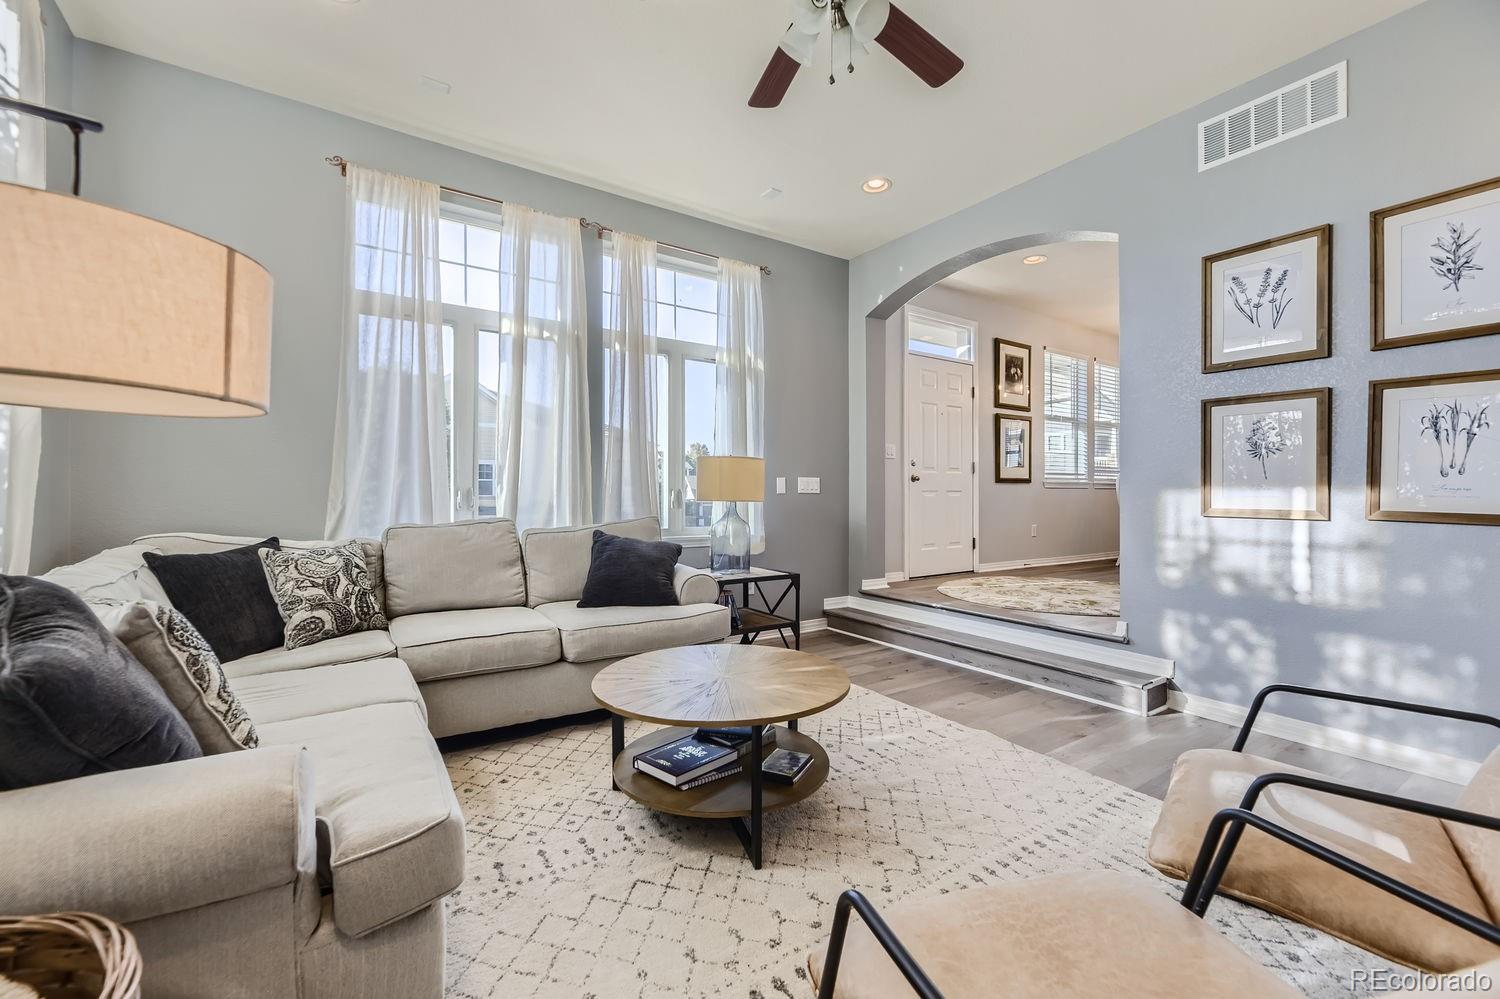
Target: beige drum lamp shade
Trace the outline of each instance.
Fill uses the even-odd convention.
[[[763,458],[735,456],[702,456],[697,459],[695,496],[700,501],[759,502],[764,500],[765,463]]]
[[[161,222],[71,196],[0,182],[0,404],[188,417],[236,417],[264,415],[269,404],[272,280],[265,268],[234,249]]]

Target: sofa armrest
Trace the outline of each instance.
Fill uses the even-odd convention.
[[[719,594],[718,583],[707,570],[678,563],[675,567],[673,581],[679,605],[717,602]]]
[[[316,839],[309,756],[298,747],[268,747],[91,776],[0,793],[0,912],[31,913],[70,910],[94,911],[123,922],[134,922],[290,884],[300,879],[316,884]]]

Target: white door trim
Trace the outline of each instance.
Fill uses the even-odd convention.
[[[977,543],[979,524],[979,483],[977,475],[977,464],[980,435],[980,408],[977,403],[977,389],[980,378],[978,359],[980,352],[979,325],[977,321],[947,314],[919,306],[909,304],[903,307],[900,379],[901,444],[900,473],[900,501],[902,505],[902,567],[900,571],[886,573],[886,582],[910,578],[910,508],[906,476],[909,465],[907,415],[907,384],[906,375],[911,316],[967,327],[971,332],[973,357],[967,361],[951,359],[953,363],[967,363],[974,369],[972,381],[971,412],[971,529],[974,540],[971,550],[971,571],[978,571],[980,559]]]

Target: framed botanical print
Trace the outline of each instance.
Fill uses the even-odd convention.
[[[1500,391],[1500,369],[1371,382],[1367,477],[1367,513],[1368,519],[1500,526]]]
[[[1031,347],[995,337],[993,341],[995,393],[994,407],[1029,411],[1031,406],[1030,392],[1031,378]]]
[[[1376,211],[1371,214],[1372,350],[1500,333],[1500,177]]]
[[[1224,517],[1324,521],[1329,519],[1331,388],[1312,389],[1212,399],[1202,401],[1202,515],[1209,517]]]
[[[1332,226],[1324,225],[1205,257],[1202,266],[1202,344],[1204,372],[1216,372],[1330,356],[1331,299],[1330,288]]]
[[[1029,483],[1031,479],[1031,418],[997,413],[995,417],[995,482],[1000,483]]]

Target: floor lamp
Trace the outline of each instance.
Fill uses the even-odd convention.
[[[0,404],[167,416],[234,417],[265,415],[269,405],[272,281],[264,267],[230,247],[168,224],[78,198],[81,133],[103,131],[100,123],[71,114],[2,97],[0,107],[66,125],[74,135],[74,196],[0,182],[0,363]]]

